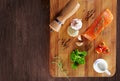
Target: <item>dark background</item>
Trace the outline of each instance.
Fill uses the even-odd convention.
[[[49,0],[0,0],[0,81],[67,81],[67,79],[63,78],[52,78],[49,74],[48,60],[49,56],[49,37],[50,39],[49,32],[49,25],[48,27],[49,21],[49,16],[50,10],[49,6],[50,2]],[[117,70],[115,76],[111,78],[71,78],[72,81],[119,81],[120,77],[120,51],[120,36],[119,38],[120,32],[120,25],[119,20],[120,22],[120,15],[119,17],[120,11],[120,10],[117,10],[118,17],[117,22],[118,20],[117,29]],[[118,0],[118,7],[120,7],[120,0]]]

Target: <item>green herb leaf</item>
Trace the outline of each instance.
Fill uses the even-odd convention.
[[[78,65],[74,63],[74,65],[73,63],[71,67],[74,69],[75,69],[79,66]]]
[[[72,67],[74,69],[76,69],[77,68],[79,64],[85,64],[85,57],[87,54],[87,52],[85,51],[81,52],[77,49],[73,51],[72,52],[70,56],[71,61],[73,62]]]

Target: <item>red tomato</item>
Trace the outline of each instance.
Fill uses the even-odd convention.
[[[103,42],[101,42],[96,49],[96,52],[99,54],[109,54],[109,50],[105,43]]]
[[[103,53],[105,54],[109,54],[109,49],[107,47],[103,49]]]
[[[96,51],[99,55],[100,54],[102,53],[102,48],[98,47],[97,46]]]
[[[102,42],[97,46],[102,47],[106,46],[105,45],[105,44],[106,43]]]

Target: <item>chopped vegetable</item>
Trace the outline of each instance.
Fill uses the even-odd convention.
[[[109,49],[104,42],[101,42],[96,49],[97,54],[109,54]]]
[[[85,57],[87,54],[87,52],[85,51],[80,52],[77,48],[76,50],[72,51],[70,58],[73,63],[72,66],[73,69],[76,69],[77,68],[79,64],[85,64]]]
[[[82,35],[84,37],[91,41],[95,39],[101,32],[103,30],[104,30],[105,27],[112,22],[113,18],[113,16],[110,10],[108,9],[107,9],[102,13],[101,13],[91,25]]]

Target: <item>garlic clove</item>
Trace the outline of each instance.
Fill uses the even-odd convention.
[[[79,41],[82,41],[81,35],[79,35],[78,38]]]
[[[77,47],[78,46],[81,46],[85,43],[81,42],[76,42]]]

